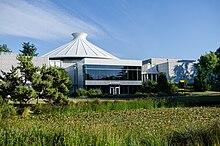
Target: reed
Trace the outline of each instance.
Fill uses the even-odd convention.
[[[50,113],[44,113],[37,115],[32,115],[25,117],[19,117],[15,119],[10,118],[2,119],[0,122],[0,145],[6,146],[17,145],[55,145],[59,146],[64,145],[70,146],[75,145],[107,145],[116,146],[120,145],[124,146],[131,145],[196,145],[220,145],[220,127],[219,118],[220,108],[210,107],[196,107],[194,108],[161,108],[139,109],[121,110],[81,112],[72,112],[56,114]],[[136,108],[137,105],[133,103],[131,108]],[[95,101],[95,104],[100,105],[99,101]],[[104,104],[109,104],[108,102]]]

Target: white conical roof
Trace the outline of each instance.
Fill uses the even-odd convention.
[[[118,59],[118,58],[114,56],[100,48],[94,45],[88,41],[86,39],[87,34],[85,33],[74,33],[72,34],[74,38],[74,39],[68,43],[63,45],[52,51],[44,55],[43,56],[43,57],[56,58],[72,58],[76,57],[83,58],[95,58],[114,59]]]

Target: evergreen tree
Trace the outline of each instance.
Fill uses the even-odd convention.
[[[161,72],[162,73],[159,73],[158,77],[158,81],[157,81],[158,83],[157,88],[158,86],[158,91],[161,92],[167,93],[168,91],[169,86],[168,85],[168,81],[165,73]]]
[[[8,72],[1,71],[2,73],[2,75],[0,75],[0,94],[1,94],[3,99],[6,100],[7,100],[10,95],[10,98],[14,98],[16,93],[15,92],[15,88],[20,85],[20,82],[18,74],[18,68],[12,67],[12,69]]]
[[[71,81],[67,73],[64,69],[53,67],[49,67],[48,69],[45,65],[41,68],[34,66],[32,62],[32,56],[28,56],[18,55],[17,58],[19,61],[18,67],[14,68],[14,66],[9,73],[8,71],[7,73],[2,71],[2,75],[0,77],[0,92],[4,99],[7,99],[9,95],[11,99],[11,100],[26,104],[32,100],[33,99],[37,98],[41,98],[48,102],[52,104],[58,104],[64,102],[70,89],[72,85]]]
[[[67,95],[72,86],[71,80],[70,79],[67,73],[64,69],[53,67],[46,68],[46,66],[43,66],[41,69],[40,73],[36,74],[34,74],[33,87],[37,92],[38,93],[38,97],[42,99],[45,99],[45,101],[50,103],[53,104],[61,103],[61,102],[65,101]]]
[[[25,42],[21,45],[23,45],[23,50],[18,50],[25,56],[38,56],[38,53],[36,53],[37,49],[34,44],[30,44],[30,42],[25,43]]]
[[[15,95],[14,97],[15,101],[19,101],[22,105],[22,103],[26,104],[29,103],[29,102],[37,97],[36,91],[30,86],[24,85],[19,85],[21,86],[17,86],[15,89]]]
[[[32,57],[24,56],[20,55],[16,58],[19,60],[19,64],[17,68],[12,67],[11,71],[6,73],[2,71],[2,75],[3,74],[0,78],[1,84],[1,91],[4,99],[8,99],[7,98],[10,94],[10,99],[16,102],[18,101],[18,102],[26,104],[31,100],[35,98],[36,98],[36,93],[34,89],[33,89],[31,85],[33,77],[33,74],[37,72],[37,67],[34,66],[31,61]],[[17,73],[19,72],[20,74]]]
[[[33,79],[33,75],[40,70],[40,68],[33,65],[32,61],[33,57],[34,56],[26,56],[19,54],[17,57],[18,62],[19,60],[18,67],[18,68],[21,74],[20,79],[21,77],[22,85],[27,85],[28,82],[31,83]]]
[[[7,46],[6,44],[2,44],[4,45],[0,45],[0,52],[12,52]]]

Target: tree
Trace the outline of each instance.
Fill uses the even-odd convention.
[[[160,74],[159,72],[158,78],[158,82],[157,80],[158,84],[157,87],[160,93],[161,92],[167,93],[168,91],[168,87],[169,89],[168,85],[168,81],[165,73],[161,72]]]
[[[30,42],[25,43],[25,42],[21,45],[23,45],[23,50],[18,50],[25,56],[38,56],[38,53],[36,53],[37,49],[34,44],[30,44]]]
[[[206,91],[211,89],[211,86],[208,80],[208,79],[205,74],[198,70],[202,70],[199,68],[197,68],[198,72],[201,72],[199,73],[198,74],[195,78],[194,81],[194,89],[198,91]]]
[[[156,93],[157,91],[157,87],[158,85],[156,81],[146,81],[148,82],[143,82],[142,84],[142,88],[143,92],[149,93],[153,92],[151,93]]]
[[[196,65],[198,75],[197,76],[195,79],[194,84],[195,89],[201,91],[205,91],[209,90],[216,84],[216,80],[217,76],[216,77],[215,71],[218,61],[217,55],[215,53],[211,52],[210,53],[206,53],[206,54],[201,56],[198,60],[198,63]]]
[[[178,87],[173,83],[172,82],[168,82],[167,78],[165,73],[161,72],[161,74],[160,72],[158,76],[158,80],[157,82],[153,81],[149,81],[145,82],[142,83],[142,91],[148,93],[152,93],[150,92],[164,94],[168,95],[172,95],[174,93],[178,91]]]
[[[28,103],[33,99],[35,99],[37,96],[36,91],[30,86],[25,85],[21,85],[16,87],[15,88],[15,94],[14,98],[15,100],[20,102],[21,103],[27,104]]]
[[[26,85],[28,81],[31,82],[32,82],[33,78],[33,75],[40,70],[40,68],[33,65],[32,61],[33,57],[34,56],[25,56],[21,54],[20,53],[17,57],[18,62],[19,60],[18,67],[18,68],[21,74],[20,78],[22,78],[22,85]]]
[[[215,73],[217,77],[217,81],[216,86],[218,91],[220,91],[220,46],[216,51],[215,53],[218,59],[218,61],[215,69]]]
[[[41,69],[40,73],[34,74],[33,87],[37,92],[39,98],[44,99],[45,99],[45,101],[50,103],[53,104],[61,103],[61,102],[65,101],[67,95],[72,86],[72,83],[67,73],[64,69],[53,67],[46,68],[46,66],[43,66]]]
[[[32,62],[31,63],[32,57],[28,56],[18,55],[17,58],[19,60],[19,64],[17,68],[12,67],[11,71],[6,73],[2,71],[3,76],[0,77],[1,81],[1,86],[3,97],[5,100],[10,94],[10,99],[16,102],[17,101],[21,103],[27,104],[29,101],[35,98],[36,98],[36,93],[34,89],[33,89],[31,85],[33,77],[33,74],[36,73],[38,68],[34,66]],[[19,72],[20,74],[20,75],[18,74]]]
[[[2,73],[2,75],[0,75],[0,94],[1,94],[3,99],[6,100],[7,100],[10,95],[11,98],[15,97],[15,88],[20,85],[18,73],[18,68],[12,67],[12,68],[9,72],[5,72],[1,71]]]
[[[0,45],[0,52],[12,52],[7,46],[6,44],[2,44],[4,45]]]
[[[45,65],[41,68],[37,67],[33,65],[32,60],[33,56],[25,56],[20,54],[20,55],[16,56],[19,61],[18,67],[14,68],[13,66],[11,70],[11,71],[6,73],[2,71],[2,76],[0,76],[0,92],[4,99],[7,99],[9,95],[11,100],[26,104],[30,102],[32,99],[41,98],[48,102],[52,104],[58,104],[66,101],[66,95],[68,94],[69,90],[72,86],[71,80],[70,79],[67,73],[64,69],[53,67],[49,67],[48,69]]]
[[[220,58],[220,46],[216,51],[215,53],[217,56],[217,58]]]

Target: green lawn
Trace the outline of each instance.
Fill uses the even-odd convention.
[[[207,96],[220,96],[220,92],[214,91],[207,91],[205,92],[188,92],[191,93],[194,97],[194,95]]]

